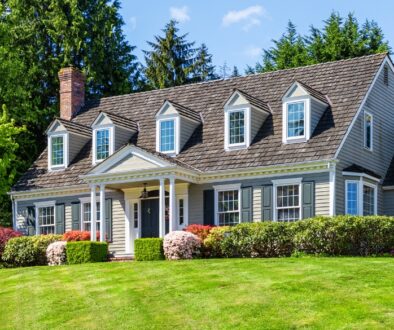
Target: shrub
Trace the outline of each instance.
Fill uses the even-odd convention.
[[[62,239],[63,240],[68,242],[75,241],[90,241],[90,235],[91,235],[89,231],[81,231],[76,230],[72,231],[69,231],[64,233]],[[99,232],[98,235],[99,237]]]
[[[10,228],[0,227],[0,260],[3,253],[5,246],[9,239],[13,238],[14,237],[20,237],[21,235],[21,233]]]
[[[5,263],[6,267],[30,266],[34,265],[36,261],[36,253],[33,241],[30,237],[26,237],[22,236],[22,237],[11,238],[6,244],[2,258]]]
[[[206,239],[210,232],[213,227],[214,229],[214,226],[206,225],[193,224],[188,226],[184,229],[184,230],[193,234],[197,236],[203,241]]]
[[[32,240],[34,246],[35,256],[35,265],[47,265],[48,263],[46,256],[46,252],[47,248],[50,244],[54,242],[59,241],[62,239],[62,235],[48,234],[49,235],[44,235],[32,236],[28,237]]]
[[[76,241],[74,242],[67,242],[66,249],[66,256],[68,264],[76,264],[96,262],[102,262],[107,260],[108,248],[108,243],[104,242],[84,241]]]
[[[214,257],[223,257],[223,253],[221,243],[225,235],[230,232],[230,227],[226,226],[221,226],[223,227],[215,227],[210,230],[210,232],[207,237],[203,242],[204,250],[205,251],[207,256]]]
[[[201,241],[196,235],[189,232],[181,231],[173,231],[166,235],[163,242],[164,254],[166,258],[170,260],[185,259],[191,259],[196,256],[200,255]]]
[[[141,238],[135,240],[135,260],[140,261],[145,261],[162,260],[164,259],[163,244],[163,238]]]
[[[48,263],[48,265],[52,266],[57,265],[62,265],[66,263],[66,246],[67,242],[63,241],[58,241],[50,244],[47,248],[46,255]]]

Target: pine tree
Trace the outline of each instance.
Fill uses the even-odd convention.
[[[193,73],[195,69],[195,64],[197,60],[196,55],[197,51],[194,47],[195,42],[189,42],[186,40],[187,34],[182,35],[178,35],[179,30],[176,21],[172,20],[163,29],[164,36],[155,36],[155,42],[148,42],[148,45],[153,49],[149,51],[144,51],[145,55],[146,66],[144,69],[144,74],[149,88],[158,89],[190,83],[193,79]]]
[[[232,77],[237,77],[241,76],[240,74],[237,66],[233,66],[233,70],[231,76]]]
[[[215,72],[215,67],[212,63],[212,56],[213,55],[209,54],[207,46],[203,43],[197,51],[196,60],[194,64],[194,67],[192,81],[198,82],[210,80],[217,79],[218,77]]]

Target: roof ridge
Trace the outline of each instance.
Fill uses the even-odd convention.
[[[361,56],[344,59],[324,62],[312,64],[291,68],[281,69],[272,71],[255,73],[236,77],[215,79],[212,80],[193,83],[175,86],[168,87],[164,88],[145,91],[140,91],[119,95],[109,96],[87,102],[96,102],[100,100],[107,99],[105,100],[119,98],[136,94],[156,93],[164,91],[172,90],[176,90],[176,89],[205,84],[210,84],[223,81],[227,81],[245,79],[252,77],[269,75],[274,74],[281,72],[294,71],[312,67],[335,64],[344,62],[357,61],[371,57],[376,57],[384,55],[389,57],[389,52],[382,52],[378,53]]]

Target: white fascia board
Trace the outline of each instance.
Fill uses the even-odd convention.
[[[386,56],[386,57],[383,61],[372,82],[359,107],[348,128],[344,137],[343,137],[341,142],[335,154],[334,158],[336,159],[338,156],[343,147],[343,146],[354,126],[360,113],[362,110],[379,76],[385,65],[388,64],[388,65],[393,73],[394,73],[394,68],[388,56]]]
[[[97,125],[97,123],[103,116],[107,118],[110,122],[111,123],[113,124],[112,120],[104,113],[106,112],[100,112],[95,119],[91,125],[91,128],[98,128],[107,126],[109,124],[105,125]]]
[[[55,119],[50,125],[45,132],[47,135],[56,134],[62,133],[67,131],[67,130],[61,122],[57,119]],[[53,128],[56,124],[58,124],[63,128],[62,131],[56,132],[52,132]]]
[[[368,179],[376,182],[379,183],[381,182],[381,179],[375,177],[367,174],[366,173],[354,172],[343,171],[342,174],[344,176],[360,177]]]

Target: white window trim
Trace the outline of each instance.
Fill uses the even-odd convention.
[[[237,190],[238,192],[238,205],[239,219],[239,223],[241,223],[241,212],[242,208],[241,183],[237,183],[239,184],[233,184],[221,185],[213,186],[214,190],[214,203],[215,217],[214,221],[216,226],[220,225],[219,224],[218,209],[218,194],[219,192],[228,191],[232,191]]]
[[[68,147],[69,143],[69,134],[70,133],[67,132],[63,133],[57,133],[49,134],[48,137],[48,167],[49,171],[54,171],[64,169],[68,167],[69,161]],[[54,137],[62,137],[63,139],[63,164],[53,165],[52,164],[52,138],[56,138]]]
[[[311,97],[308,95],[302,95],[304,96],[292,97],[284,100],[283,104],[282,113],[282,141],[284,144],[305,142],[309,140],[311,135]],[[294,103],[298,103],[300,102],[304,102],[304,135],[295,137],[288,137],[288,105]]]
[[[39,210],[40,208],[53,207],[54,215],[54,232],[56,235],[56,208],[55,210],[56,202],[54,201],[46,201],[42,202],[38,202],[34,203],[35,207],[35,223],[36,235],[40,235],[39,215]]]
[[[177,222],[177,226],[180,230],[188,226],[189,221],[188,216],[189,211],[188,208],[188,195],[186,194],[182,195],[177,195],[176,200],[176,210],[177,218],[176,216]],[[179,214],[180,216],[179,209],[179,200],[183,198],[184,222],[181,226],[179,223]]]
[[[366,111],[364,111],[363,124],[364,134],[364,148],[369,151],[372,152],[373,152],[373,146],[374,138],[373,140],[374,131],[373,126],[374,128],[374,120],[373,116],[370,112]],[[367,137],[366,122],[366,116],[370,116],[371,120],[371,144],[370,148],[368,147],[366,141],[367,143],[366,135]]]
[[[300,221],[303,217],[302,212],[302,178],[292,178],[288,179],[284,179],[272,180],[273,188],[273,221],[277,222],[278,221],[277,212],[278,211],[277,204],[277,188],[283,186],[298,185],[299,187],[299,207],[300,211],[299,213],[300,217],[299,219]]]
[[[363,216],[363,186],[367,186],[374,189],[374,215],[377,215],[377,199],[378,185],[365,181],[363,177],[359,177],[361,178],[358,180],[345,180],[345,213],[349,215],[348,208],[348,183],[356,183],[358,188],[357,205],[357,212],[359,216]]]
[[[80,209],[80,227],[82,231],[86,231],[86,229],[84,227],[84,204],[90,204],[91,202],[91,197],[81,197],[83,198],[79,198],[81,206]],[[99,194],[97,195],[96,196],[96,204],[100,205],[100,198]],[[96,219],[96,223],[100,223],[101,220],[100,219]],[[101,209],[96,207],[96,212]],[[101,218],[101,213],[100,216]]]
[[[107,125],[102,125],[94,127],[93,130],[93,141],[92,152],[93,156],[92,159],[93,165],[95,165],[105,160],[106,159],[97,160],[96,150],[97,142],[97,131],[108,129],[109,131],[109,153],[108,157],[109,157],[114,153],[115,145],[115,138],[114,129],[115,129],[113,124],[105,124]]]
[[[179,154],[180,150],[180,116],[176,114],[171,114],[173,115],[163,115],[157,116],[156,121],[156,151],[165,154],[169,156],[174,156]],[[174,150],[166,151],[161,151],[160,148],[160,142],[161,132],[160,128],[162,120],[163,121],[169,121],[171,120],[175,121],[174,122]]]
[[[251,107],[243,105],[238,105],[236,106],[229,106],[225,107],[225,115],[224,136],[225,150],[227,151],[234,150],[245,149],[249,147],[251,142]],[[230,132],[229,127],[230,113],[234,112],[244,112],[244,142],[240,143],[230,144]]]

